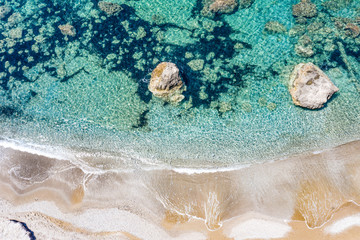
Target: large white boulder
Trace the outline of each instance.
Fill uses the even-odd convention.
[[[297,105],[307,108],[312,109],[317,109],[323,107],[326,102],[330,99],[333,94],[339,90],[331,81],[327,75],[318,67],[312,63],[299,63],[294,69],[291,75],[290,80],[290,93],[292,97],[293,102]]]

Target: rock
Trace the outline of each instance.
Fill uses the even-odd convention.
[[[219,112],[224,113],[229,111],[233,109],[232,108],[231,103],[227,102],[220,102],[219,105]]]
[[[345,31],[346,35],[347,35],[353,38],[355,38],[359,36],[360,34],[360,27],[357,25],[353,23],[348,23],[344,28],[346,32]]]
[[[196,59],[194,60],[190,60],[192,61],[188,62],[188,66],[194,71],[199,71],[203,69],[204,64],[204,60],[202,59]]]
[[[315,4],[311,3],[311,0],[301,0],[300,3],[296,4],[292,6],[292,10],[293,16],[301,18],[311,18],[316,16],[317,14],[317,9]]]
[[[18,39],[22,38],[23,29],[20,27],[16,27],[18,28],[14,28],[9,31],[9,37],[13,39]]]
[[[11,8],[9,6],[5,5],[1,6],[0,7],[0,20],[4,18],[11,12]]]
[[[310,57],[314,55],[315,54],[313,50],[313,45],[312,41],[307,35],[303,35],[303,36],[299,38],[298,42],[295,46],[295,51],[297,55],[304,57]]]
[[[58,27],[63,35],[68,36],[72,36],[73,38],[76,34],[76,30],[72,25],[68,24],[64,25],[59,25]]]
[[[211,5],[210,3],[209,10],[213,12],[225,13],[229,13],[233,12],[237,5],[237,0],[215,0]]]
[[[290,29],[289,34],[290,38],[291,37],[299,36],[305,33],[306,29],[304,25],[295,25],[294,27]]]
[[[253,4],[255,0],[239,0],[239,8],[248,8]]]
[[[295,104],[305,108],[313,109],[317,109],[323,107],[326,102],[330,99],[333,94],[339,90],[331,81],[327,75],[318,67],[312,63],[299,63],[294,69],[290,78],[290,89],[289,89],[292,99]]]
[[[119,4],[113,3],[102,1],[101,0],[98,4],[98,7],[108,15],[111,16],[117,15],[119,12],[123,10],[123,9]]]
[[[23,18],[20,13],[16,12],[14,13],[13,14],[9,16],[8,21],[9,26],[11,27],[21,22]]]
[[[238,5],[238,1],[236,0],[203,0],[203,5],[202,14],[206,16],[211,16],[215,13],[231,13],[235,10]]]
[[[175,103],[179,102],[185,98],[182,93],[186,88],[179,74],[179,70],[175,64],[170,62],[163,62],[158,64],[156,68],[153,70],[148,88],[153,94],[155,96],[163,99],[163,100]]]
[[[295,45],[295,51],[297,55],[304,57],[312,57],[314,54],[314,52],[311,46]]]
[[[192,58],[195,56],[190,52],[186,52],[185,54],[185,58],[190,59],[188,58]]]
[[[282,24],[276,21],[270,21],[265,24],[265,31],[271,34],[280,33],[285,33],[287,31],[286,27]]]

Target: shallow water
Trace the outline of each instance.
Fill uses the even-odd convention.
[[[121,11],[112,16],[101,10],[96,0],[0,0],[0,7],[8,11],[0,12],[0,159],[3,216],[8,215],[6,204],[14,205],[13,218],[34,224],[38,221],[60,226],[61,231],[84,233],[87,228],[99,233],[130,234],[140,238],[159,239],[181,238],[182,230],[198,220],[205,222],[200,233],[222,229],[229,238],[241,239],[234,222],[238,217],[251,213],[263,214],[277,221],[303,221],[311,228],[323,226],[340,207],[349,202],[359,203],[358,162],[360,123],[360,2],[355,0],[312,0],[318,13],[310,17],[295,17],[292,8],[299,0],[251,1],[239,0],[236,8],[230,13],[213,13],[209,10],[212,0],[182,0],[176,1],[154,0],[111,0]],[[289,78],[295,64],[311,62],[320,67],[340,90],[319,110],[310,110],[295,106],[289,93]],[[186,86],[185,99],[176,105],[152,96],[148,88],[152,70],[162,61],[175,63]],[[71,218],[71,226],[56,221],[64,221],[77,211],[102,208],[116,213],[120,222],[127,218],[144,222],[144,229],[133,229],[131,225],[91,226]],[[36,205],[38,200],[54,203],[54,210],[47,212]],[[71,24],[75,34],[64,35],[58,26]],[[18,212],[37,212],[47,215],[29,217]],[[299,52],[298,46],[305,44],[308,52]],[[288,225],[280,225],[286,235]],[[154,232],[144,231],[155,226]],[[199,234],[192,239],[203,239]]]
[[[359,72],[359,38],[344,26],[349,23],[359,24],[359,1],[314,1],[319,13],[304,24],[298,24],[291,10],[296,1],[255,1],[249,8],[238,8],[231,14],[206,15],[201,11],[205,3],[195,0],[169,1],[112,1],[121,5],[123,10],[117,16],[109,16],[98,8],[96,1],[37,1],[0,1],[12,9],[1,21],[1,79],[0,98],[1,110],[0,137],[33,144],[43,144],[79,152],[101,152],[117,156],[113,163],[115,168],[122,160],[126,165],[136,161],[159,165],[190,167],[233,166],[273,159],[295,153],[335,146],[358,138],[360,116],[358,84]],[[288,79],[293,66],[301,62],[313,62],[326,72],[340,90],[323,109],[315,111],[306,110],[294,105],[288,92]],[[185,99],[178,105],[168,104],[152,96],[147,87],[151,72],[160,61],[174,62],[181,70],[182,77],[186,83]],[[293,49],[303,35],[310,37],[314,55],[310,57],[299,56]],[[71,23],[77,31],[75,36],[64,36],[57,26]],[[280,23],[280,29],[264,26],[268,23]],[[345,53],[341,53],[339,43],[344,47]]]

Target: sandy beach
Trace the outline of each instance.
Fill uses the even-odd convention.
[[[9,148],[2,147],[1,176],[1,217],[3,222],[10,224],[10,219],[25,223],[34,233],[37,239],[46,239],[50,236],[59,236],[57,239],[226,239],[355,239],[360,230],[360,224],[359,191],[360,166],[359,162],[360,142],[356,141],[332,149],[290,157],[269,163],[257,164],[236,170],[189,173],[175,170],[136,170],[124,172],[118,172],[111,170],[95,173],[86,172],[70,161],[60,160]]]

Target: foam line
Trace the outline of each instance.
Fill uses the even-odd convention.
[[[9,140],[0,140],[0,147],[7,148],[8,148],[19,151],[42,156],[55,159],[62,160],[69,160],[70,156],[67,156],[63,154],[55,153],[51,153],[50,149],[54,150],[54,148],[49,146],[38,146],[38,145],[22,143],[17,141]],[[45,151],[41,149],[46,149],[46,151]],[[57,151],[60,152],[60,149]]]
[[[357,215],[350,216],[339,220],[334,223],[326,228],[325,231],[326,233],[331,234],[338,234],[343,232],[350,228],[355,227],[360,227],[360,214],[355,214]]]

